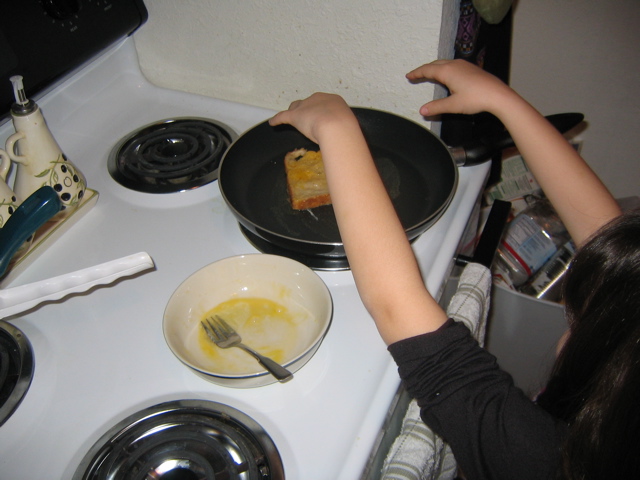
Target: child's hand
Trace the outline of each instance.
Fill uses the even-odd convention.
[[[411,82],[428,81],[435,81],[447,87],[452,95],[448,97],[428,102],[420,108],[420,113],[424,116],[431,116],[446,113],[474,114],[484,111],[492,112],[502,105],[507,93],[513,93],[509,87],[496,77],[465,60],[438,60],[417,68],[405,75]]]
[[[306,99],[295,101],[290,105],[289,109],[279,113],[269,120],[269,124],[273,126],[283,124],[290,124],[311,140],[316,143],[320,144],[324,126],[347,120],[355,120],[355,117],[351,109],[341,97],[337,95],[324,93],[315,93]]]

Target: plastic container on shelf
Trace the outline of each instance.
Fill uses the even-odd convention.
[[[499,275],[503,277],[507,285],[517,288],[529,280],[569,239],[569,235],[554,209],[546,198],[538,200],[515,217],[508,226],[496,255],[495,268]]]

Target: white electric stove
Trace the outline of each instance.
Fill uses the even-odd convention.
[[[98,202],[8,285],[15,286],[55,276],[141,251],[149,252],[157,268],[102,288],[47,304],[5,320],[19,329],[31,344],[35,365],[33,379],[21,402],[0,428],[0,479],[72,479],[94,444],[126,418],[166,402],[187,400],[186,405],[214,402],[250,417],[261,429],[282,465],[253,477],[242,474],[232,478],[284,478],[296,480],[351,480],[361,477],[400,382],[395,365],[360,300],[349,270],[317,272],[330,289],[334,304],[333,324],[318,352],[288,383],[239,390],[210,383],[186,368],[170,351],[161,333],[163,313],[169,297],[183,280],[208,263],[237,254],[259,253],[245,237],[222,198],[216,181],[188,191],[158,194],[133,190],[116,183],[107,170],[108,157],[115,144],[130,132],[160,120],[179,117],[213,118],[239,134],[275,113],[266,109],[154,87],[143,78],[139,66],[132,36],[118,42],[37,101],[59,145],[86,177],[89,188],[99,193]],[[457,191],[445,214],[413,244],[430,291],[436,295],[449,273],[458,244],[488,173],[488,165],[461,168]],[[156,476],[124,476],[115,478],[216,478],[188,471],[188,465],[164,465],[174,476],[158,471]],[[0,127],[1,144],[14,131],[10,121]]]

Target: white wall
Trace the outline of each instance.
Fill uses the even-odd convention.
[[[290,102],[318,90],[340,93],[350,104],[385,109],[421,121],[416,108],[435,95],[431,85],[410,86],[403,77],[408,70],[437,57],[451,57],[459,0],[218,0],[145,0],[151,17],[135,37],[143,72],[156,85],[277,109],[286,108]],[[567,111],[583,111],[589,124],[583,136],[583,155],[617,197],[640,195],[640,104],[638,92],[640,85],[640,0],[519,0],[515,7],[511,85],[545,114]]]
[[[584,141],[582,155],[605,183],[616,197],[640,195],[640,0],[519,0],[515,8],[511,79],[511,85],[534,105],[545,114],[576,110],[585,114],[589,126],[581,135]]]
[[[256,0],[146,0],[150,19],[134,37],[143,71],[150,81],[161,86],[276,109],[285,109],[293,100],[305,97],[317,90],[342,94],[351,105],[374,107],[391,111],[422,121],[418,107],[435,96],[432,85],[410,85],[404,77],[406,72],[441,55],[452,56],[460,0]],[[442,23],[444,40],[440,42]]]

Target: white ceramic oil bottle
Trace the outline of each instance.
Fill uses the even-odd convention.
[[[34,101],[27,99],[23,87],[22,76],[17,75],[10,78],[13,85],[15,101],[11,109],[11,114],[16,132],[8,138],[5,147],[10,157],[17,165],[15,180],[13,187],[14,192],[21,198],[26,198],[41,187],[47,185],[52,187],[58,194],[62,203],[62,209],[55,219],[59,219],[71,213],[81,202],[86,189],[86,179],[77,167],[65,156],[48,127],[40,109]]]

